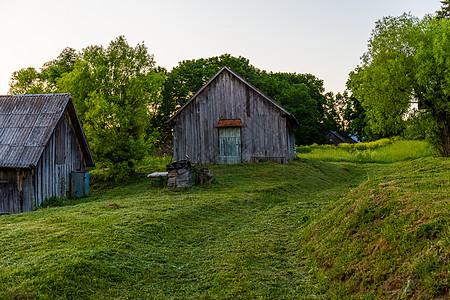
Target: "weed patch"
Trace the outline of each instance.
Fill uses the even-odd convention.
[[[303,146],[297,147],[297,154],[300,158],[314,160],[341,162],[366,163],[391,163],[427,157],[431,156],[433,153],[432,147],[424,141],[409,141],[394,139],[382,139],[377,141],[366,143],[348,144],[342,143],[337,146],[331,145],[320,145]]]

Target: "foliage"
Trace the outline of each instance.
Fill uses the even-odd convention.
[[[448,71],[450,68],[450,19],[433,19],[425,23],[420,33],[420,37],[415,61],[417,67],[415,75],[416,84],[415,91],[421,108],[427,111],[434,119],[440,132],[440,138],[437,142],[438,145],[437,150],[444,156],[450,156],[450,84],[450,74]]]
[[[299,122],[300,126],[294,128],[294,132],[297,144],[303,145],[323,142],[323,141],[328,130],[335,130],[336,126],[333,116],[333,107],[329,96],[324,95],[323,81],[310,74],[282,73],[262,72],[259,83],[252,83],[257,87],[275,101],[292,113]]]
[[[82,123],[96,161],[104,162],[108,166],[110,177],[120,180],[133,171],[136,163],[146,155],[159,135],[157,128],[150,128],[150,122],[155,111],[161,100],[161,92],[166,72],[160,68],[155,68],[153,56],[149,54],[144,44],[139,44],[135,47],[130,47],[124,37],[120,36],[106,48],[99,46],[90,46],[79,53],[74,49],[66,47],[55,60],[45,63],[39,72],[33,68],[27,68],[14,72],[10,86],[9,94],[31,94],[65,92],[71,93],[80,119]]]
[[[404,138],[408,140],[425,140],[429,143],[434,145],[435,149],[438,145],[435,145],[435,141],[439,140],[439,130],[436,123],[433,118],[429,113],[422,111],[416,110],[411,113],[406,121],[406,128],[404,132]]]
[[[450,1],[448,0],[443,0],[439,2],[443,3],[442,4],[441,10],[437,11],[436,17],[439,19],[444,19],[442,18],[449,19],[450,17]]]
[[[448,71],[450,60],[450,20],[425,18],[421,20],[407,14],[397,17],[386,17],[378,21],[369,41],[368,51],[363,55],[362,66],[358,67],[350,74],[349,85],[355,97],[359,100],[366,111],[367,121],[366,132],[370,139],[399,135],[403,130],[405,125],[403,119],[412,101],[417,102],[420,108],[430,113],[439,128],[441,135],[438,149],[442,156],[450,156],[450,108],[448,83],[450,79]]]
[[[376,26],[369,41],[368,51],[364,54],[361,67],[357,67],[350,75],[348,85],[354,95],[361,103],[366,112],[367,120],[366,136],[371,140],[379,138],[400,135],[403,130],[403,117],[410,105],[412,78],[411,69],[414,62],[413,54],[410,50],[410,46],[405,39],[410,39],[413,34],[413,29],[418,24],[419,20],[408,15],[403,15],[397,18],[386,17],[376,23]]]
[[[10,84],[9,94],[40,94],[45,92],[45,83],[41,79],[40,73],[34,68],[28,67],[29,68],[24,68],[18,71],[13,72]]]
[[[359,100],[352,95],[349,95],[347,91],[341,94],[339,92],[335,97],[334,102],[333,102],[337,112],[337,117],[338,127],[343,134],[347,135],[351,134],[356,136],[360,141],[364,139],[365,135],[365,127],[367,126],[366,117],[366,113]]]
[[[145,157],[154,140],[153,133],[147,133],[150,122],[149,106],[159,102],[159,97],[164,79],[162,75],[155,72],[153,56],[149,55],[145,44],[139,44],[134,47],[129,46],[124,37],[120,36],[109,44],[107,48],[100,46],[90,46],[83,50],[81,58],[75,63],[73,71],[64,74],[57,82],[60,90],[71,93],[95,158],[108,165],[110,175],[116,180],[121,180],[134,170],[136,162]]]
[[[12,94],[37,94],[54,93],[58,91],[56,84],[57,79],[61,77],[64,73],[72,71],[76,60],[79,59],[75,49],[71,48],[65,48],[55,60],[45,63],[39,72],[34,68],[28,67],[14,72],[11,79],[9,93]]]
[[[192,163],[190,167],[191,173],[193,174],[194,178],[194,183],[197,184],[213,183],[217,183],[210,170],[210,166],[206,164],[198,163]]]
[[[39,207],[40,208],[45,208],[62,206],[66,205],[69,203],[67,198],[63,197],[51,196],[53,197],[48,198],[43,201]]]

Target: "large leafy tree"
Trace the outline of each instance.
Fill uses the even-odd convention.
[[[151,146],[154,136],[149,135],[147,131],[150,121],[149,108],[160,100],[161,88],[165,77],[155,71],[153,56],[148,53],[147,48],[143,43],[134,47],[130,46],[122,35],[110,43],[108,47],[98,46],[90,46],[84,49],[80,59],[75,63],[72,71],[64,73],[61,78],[57,80],[57,85],[60,91],[70,92],[82,120],[87,137],[96,158],[108,166],[110,173],[115,179],[119,180],[134,170],[135,163],[146,155]]]
[[[297,144],[303,144],[301,145],[323,142],[327,130],[336,130],[336,124],[333,116],[334,108],[330,102],[332,97],[327,97],[324,93],[323,81],[310,74],[284,73],[261,72],[261,78],[254,85],[292,113],[296,117],[299,122],[300,126],[294,129]]]
[[[436,122],[438,128],[440,133],[440,140],[437,141],[436,146],[443,156],[450,156],[450,57],[450,19],[434,19],[424,23],[420,31],[415,58],[415,78],[414,94],[419,102],[419,107],[427,111]]]
[[[339,93],[335,96],[333,104],[337,112],[338,122],[338,129],[345,135],[354,135],[360,140],[362,140],[367,136],[364,130],[366,126],[365,118],[366,114],[360,102],[353,95],[349,95],[348,91],[344,91],[343,94]]]
[[[368,50],[363,56],[362,65],[350,74],[350,79],[353,95],[360,101],[367,114],[368,130],[376,137],[396,135],[402,132],[404,124],[403,119],[412,103],[417,102],[419,107],[431,115],[440,131],[440,138],[436,145],[441,154],[445,156],[450,156],[449,132],[450,96],[450,75],[448,71],[450,67],[450,21],[446,19],[432,19],[428,17],[421,20],[410,15],[405,14],[398,17],[386,17],[378,21],[370,39]]]
[[[64,73],[72,71],[76,60],[78,59],[78,55],[75,49],[69,47],[64,49],[56,59],[46,63],[43,66],[39,71],[31,67],[25,68],[14,72],[11,79],[9,93],[12,94],[32,94],[53,93],[58,91],[56,84],[58,78],[60,78]]]

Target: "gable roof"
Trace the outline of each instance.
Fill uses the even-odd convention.
[[[330,130],[327,134],[326,136],[333,135],[341,142],[344,143],[357,143],[350,137],[345,137],[338,133],[338,132]]]
[[[46,95],[28,95],[0,96],[0,167],[21,168],[30,168],[36,166],[57,124],[66,108],[70,117],[77,138],[87,166],[93,166],[94,162],[88,144],[77,115],[70,94],[48,94]]]
[[[299,126],[299,122],[292,114],[266,95],[238,75],[225,65],[221,70],[220,70],[204,85],[198,90],[196,94],[188,101],[170,118],[165,122],[170,124],[189,104],[194,101],[196,97],[212,83],[219,75],[225,71],[227,71],[237,78],[243,83],[253,90],[255,92],[261,96],[270,103],[282,111],[291,122],[298,126]]]

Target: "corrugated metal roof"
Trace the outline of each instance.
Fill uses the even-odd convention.
[[[65,109],[69,106],[69,113],[75,125],[76,134],[88,165],[94,165],[91,153],[72,103],[70,94],[50,94],[48,95],[30,95],[0,96],[0,167],[23,168],[28,168],[36,165],[50,137]]]

